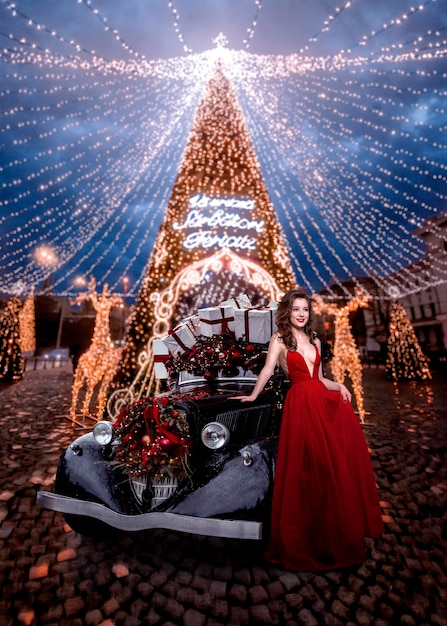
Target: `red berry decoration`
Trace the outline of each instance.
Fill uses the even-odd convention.
[[[171,441],[166,437],[162,437],[158,439],[157,442],[161,449],[165,451],[167,450],[173,445]]]
[[[230,359],[233,364],[237,365],[242,363],[243,361],[243,357],[242,353],[238,350],[233,350],[230,354]]]

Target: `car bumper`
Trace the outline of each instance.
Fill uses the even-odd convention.
[[[116,512],[101,504],[73,498],[49,492],[41,491],[37,493],[37,504],[48,509],[66,514],[90,517],[99,520],[112,527],[125,531],[139,531],[160,528],[194,534],[228,538],[233,538],[253,540],[260,540],[262,536],[262,522],[212,518],[206,518],[163,512],[152,512],[133,515],[128,515]]]

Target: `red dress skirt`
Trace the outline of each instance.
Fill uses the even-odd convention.
[[[318,570],[338,568],[360,563],[365,559],[365,536],[376,537],[384,531],[381,513],[371,462],[363,432],[350,403],[344,403],[340,392],[328,390],[318,376],[320,357],[318,350],[312,374],[299,352],[287,352],[287,359],[291,386],[286,397],[281,427],[273,496],[271,537],[265,556],[269,560],[292,570]]]

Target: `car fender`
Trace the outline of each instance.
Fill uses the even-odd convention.
[[[96,442],[92,433],[88,433],[76,439],[65,451],[60,459],[56,475],[55,488],[56,493],[70,497],[102,503],[116,511],[129,513],[138,511],[131,511],[137,506],[128,486],[128,481],[122,478],[123,472],[119,465],[115,464],[105,457],[105,448]],[[125,503],[124,507],[121,503]]]
[[[210,479],[207,483],[188,494],[180,501],[168,508],[168,512],[201,517],[210,517],[235,513],[242,513],[252,511],[267,504],[271,496],[274,474],[277,445],[277,439],[266,440],[249,444],[240,449],[238,454],[232,457],[225,462],[217,475]]]

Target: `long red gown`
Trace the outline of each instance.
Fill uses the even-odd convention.
[[[340,392],[328,390],[318,376],[320,356],[316,347],[316,360],[311,374],[300,352],[287,352],[287,361],[291,386],[285,399],[280,435],[273,496],[271,537],[265,556],[270,561],[282,564],[287,570],[318,570],[338,568],[360,563],[365,560],[365,536],[376,537],[384,530],[372,466],[363,432],[350,403],[344,403]]]

